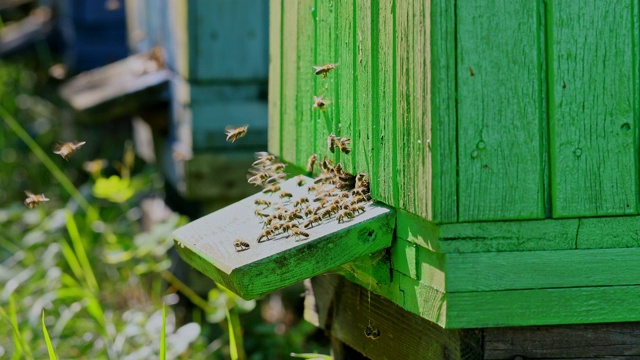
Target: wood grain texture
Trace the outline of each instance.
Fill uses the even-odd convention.
[[[297,138],[296,133],[296,128],[298,121],[297,105],[296,101],[297,89],[297,64],[298,60],[297,51],[298,51],[297,38],[298,1],[284,3],[283,5],[282,52],[282,85],[281,97],[282,95],[281,105],[280,132],[281,132],[280,156],[283,161],[294,163],[296,160],[296,153],[297,141],[302,140]]]
[[[281,92],[282,57],[282,0],[270,0],[269,21],[269,69],[268,92],[268,151],[273,154],[281,155],[280,147],[281,137],[280,132],[281,124],[281,102],[282,96]]]
[[[503,0],[488,4],[483,1],[458,2],[456,9],[457,31],[458,135],[459,191],[458,221],[509,219],[544,218],[542,143],[541,124],[543,120],[541,111],[543,86],[541,82],[540,63],[545,59],[541,56],[539,8],[541,2],[534,1],[518,2]]]
[[[484,351],[484,359],[490,360],[497,359],[514,359],[517,355],[527,359],[541,358],[548,359],[608,359],[615,358],[626,359],[640,357],[640,323],[613,323],[608,324],[571,325],[567,326],[546,326],[495,328],[484,329],[483,333]]]
[[[399,197],[397,178],[397,170],[398,162],[396,149],[397,145],[396,108],[396,75],[395,0],[372,3],[372,69],[373,73],[372,80],[372,111],[374,152],[372,152],[373,168],[372,173],[376,174],[375,181],[371,181],[371,191],[374,198],[392,206],[397,206]]]
[[[354,162],[350,169],[353,173],[365,172],[369,175],[369,179],[377,179],[377,174],[374,170],[372,158],[375,147],[375,142],[373,136],[373,130],[374,122],[372,118],[373,96],[372,77],[377,75],[373,73],[372,62],[372,13],[372,0],[354,0],[356,8],[355,15],[355,25],[353,35],[354,64],[353,68],[354,84],[353,98],[354,110],[353,114],[354,124],[352,131],[353,147],[352,158]],[[373,6],[377,5],[373,1]]]
[[[357,89],[355,81],[355,68],[356,54],[354,50],[355,45],[354,32],[356,24],[356,8],[353,0],[347,1],[337,1],[335,5],[336,36],[335,63],[339,63],[338,67],[329,74],[327,79],[331,78],[336,89],[335,94],[335,103],[332,108],[334,116],[336,136],[352,138],[351,154],[339,154],[340,161],[348,172],[354,173],[354,155],[358,150],[354,132],[360,124],[354,115],[358,106],[355,101],[355,95],[365,89]]]
[[[596,0],[584,2],[560,1],[554,2],[547,8],[549,56],[549,107],[553,217],[595,216],[638,213],[638,92],[637,88],[638,70],[638,5],[631,1],[601,2]],[[597,33],[598,37],[590,36]]]
[[[600,249],[512,252],[504,252],[453,254],[446,254],[446,289],[447,293],[482,291],[523,289],[543,289],[577,287],[597,287],[640,284],[640,278],[637,264],[640,248],[628,248],[626,249]]]
[[[627,216],[625,217],[609,217],[587,218],[580,219],[579,229],[577,237],[577,248],[583,249],[604,248],[631,248],[640,247],[640,216]]]
[[[447,319],[446,328],[471,328],[517,326],[575,324],[640,321],[640,302],[636,301],[640,294],[640,286],[607,286],[603,287],[586,287],[555,289],[541,289],[481,292],[448,293],[446,302],[447,312]]]
[[[455,3],[450,1],[431,1],[430,32],[430,40],[431,55],[430,59],[431,83],[430,89],[431,93],[430,111],[431,121],[431,137],[429,141],[432,158],[432,167],[438,171],[432,171],[433,207],[433,221],[441,223],[457,222],[458,189],[457,168],[457,132],[456,83],[456,63],[450,60],[455,58]]]
[[[297,104],[296,129],[296,150],[295,165],[304,170],[308,159],[314,152],[314,123],[315,115],[312,110],[312,98],[310,94],[314,93],[315,79],[313,72],[313,67],[315,65],[315,30],[314,8],[315,4],[313,0],[301,0],[298,2],[297,39],[298,46],[297,55],[297,87],[295,100]],[[288,101],[293,101],[293,99],[288,99]]]
[[[395,270],[414,279],[418,279],[417,256],[417,245],[401,239],[396,239],[393,243],[391,249],[391,267]]]
[[[405,311],[387,299],[334,275],[311,278],[311,291],[307,292],[314,294],[315,309],[306,309],[307,313],[317,311],[321,326],[337,338],[372,359],[477,359],[481,357],[481,333],[476,330],[451,331],[443,329],[427,320]],[[380,337],[374,341],[364,335],[364,329],[369,325],[380,330]]]
[[[376,205],[367,205],[366,211],[354,219],[340,224],[334,219],[324,221],[322,225],[307,229],[310,237],[306,240],[299,240],[284,234],[260,243],[256,241],[263,230],[258,217],[253,213],[255,209],[254,201],[259,198],[274,201],[273,197],[263,193],[259,193],[183,226],[174,232],[174,237],[177,244],[176,248],[182,257],[194,267],[245,299],[252,299],[309,277],[314,276],[369,254],[377,252],[391,245],[394,219],[393,212],[388,208]],[[281,184],[282,190],[292,193],[295,198],[306,196],[308,186],[298,187],[294,178]],[[240,252],[235,251],[233,243],[237,238],[250,244],[250,249]],[[307,184],[313,184],[312,179],[307,178]]]

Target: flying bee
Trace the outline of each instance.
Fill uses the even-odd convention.
[[[306,168],[307,172],[312,173],[318,158],[318,154],[314,154],[310,156],[307,163],[307,167]]]
[[[275,156],[270,154],[266,152],[259,152],[255,154],[257,158],[257,160],[252,163],[252,167],[253,166],[265,165],[275,161]]]
[[[254,212],[255,215],[259,217],[266,218],[270,216],[270,214],[267,214],[262,212],[258,209],[257,208]]]
[[[280,174],[276,174],[266,179],[265,182],[266,183],[268,184],[277,183],[285,179],[287,175],[286,173],[278,173]]]
[[[339,214],[337,218],[338,223],[344,222],[349,219],[353,219],[355,216],[353,212],[349,209],[347,210],[342,210]]]
[[[336,145],[341,152],[345,154],[350,154],[351,150],[350,146],[351,140],[350,138],[341,138],[337,140],[336,141]]]
[[[326,78],[329,72],[334,69],[340,64],[336,63],[331,63],[321,66],[313,66],[315,75],[322,75],[324,79],[325,78]]]
[[[274,235],[273,234],[273,230],[268,228],[269,229],[265,229],[259,236],[257,240],[258,243],[263,242],[261,241],[263,238],[270,241],[270,236]]]
[[[78,149],[86,143],[85,141],[80,141],[82,142],[68,142],[58,145],[54,148],[53,152],[61,156],[66,160]]]
[[[336,136],[334,134],[330,134],[328,137],[327,141],[327,145],[330,152],[333,153],[335,152],[335,148],[337,140]]]
[[[292,194],[288,192],[282,191],[279,196],[279,197],[283,199],[285,198],[289,198],[289,199],[293,197],[293,195]]]
[[[286,164],[281,163],[277,163],[275,164],[269,165],[265,167],[265,170],[269,172],[276,172],[274,173],[280,172],[284,170],[286,166]]]
[[[236,239],[234,242],[234,246],[236,251],[239,252],[247,250],[251,247],[250,246],[247,242],[243,241],[240,239]]]
[[[324,111],[325,106],[328,104],[327,100],[324,99],[323,96],[319,96],[321,97],[314,96],[314,102],[312,108],[312,110],[319,109],[322,111]]]
[[[263,184],[262,183],[266,180],[268,180],[269,176],[268,174],[261,172],[260,172],[255,175],[248,178],[248,180],[247,180],[249,184],[254,184],[254,186],[258,186]]]
[[[299,240],[300,236],[301,237],[309,238],[309,234],[301,229],[297,227],[296,227],[292,229],[291,230],[291,236],[293,236],[297,239]]]
[[[24,191],[27,196],[27,197],[24,201],[25,206],[29,207],[31,209],[35,208],[35,206],[36,206],[42,202],[46,202],[50,200],[43,194],[39,194],[37,195],[32,193],[28,191]]]
[[[256,199],[254,202],[254,204],[260,206],[264,206],[269,207],[271,204],[271,202],[267,200],[263,199]]]
[[[302,205],[302,204],[306,204],[309,203],[309,199],[306,197],[302,197],[300,198],[294,202],[294,207],[298,207]]]
[[[264,193],[273,193],[277,192],[281,190],[280,186],[276,185],[271,185],[263,190]]]
[[[225,130],[225,134],[227,135],[226,140],[232,143],[236,141],[238,139],[246,135],[249,125],[245,125],[235,128],[228,126]]]
[[[307,221],[303,224],[304,229],[305,228],[309,228],[313,227],[314,224],[321,224],[322,222],[322,218],[318,215],[314,215]]]
[[[297,179],[296,184],[300,187],[306,184],[306,180],[301,176],[298,176]]]
[[[339,177],[343,176],[345,175],[342,164],[340,163],[338,163],[331,169],[334,174]]]
[[[327,160],[326,155],[323,160],[320,163],[320,167],[322,171],[322,172],[329,173],[331,172],[332,166],[331,167],[332,162],[331,160]]]

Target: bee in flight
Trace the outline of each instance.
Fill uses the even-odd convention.
[[[227,135],[226,140],[232,143],[236,141],[238,139],[246,135],[249,126],[248,125],[244,125],[236,128],[233,128],[228,126],[225,130],[225,134]]]
[[[310,156],[307,163],[307,167],[306,168],[307,172],[312,173],[316,163],[318,159],[318,155],[316,154],[314,154]]]
[[[85,141],[80,141],[82,142],[67,142],[56,146],[53,151],[56,154],[61,156],[66,160],[78,149],[86,143]]]
[[[26,193],[27,197],[24,202],[25,206],[30,207],[28,208],[32,209],[40,203],[43,202],[49,201],[50,200],[44,196],[46,195],[42,194],[37,195],[25,190],[25,195]]]
[[[328,64],[321,66],[313,66],[315,75],[322,75],[324,79],[325,78],[326,78],[329,72],[334,69],[340,64],[337,63],[330,63],[332,64]]]
[[[312,107],[312,110],[319,109],[322,111],[324,111],[324,109],[326,106],[328,102],[322,96],[316,97],[318,96],[314,96],[314,103]]]

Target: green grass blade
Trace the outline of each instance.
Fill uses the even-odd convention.
[[[16,351],[14,354],[13,358],[22,358],[21,355],[24,355],[24,358],[33,359],[33,356],[28,345],[25,341],[23,336],[20,330],[17,319],[17,312],[15,308],[15,302],[12,294],[9,298],[9,316],[10,322],[12,329],[12,334]]]
[[[47,329],[45,323],[45,316],[44,311],[43,309],[42,316],[42,326],[46,344],[50,360],[56,360],[58,359],[53,348],[53,346]]]
[[[61,241],[60,244],[62,254],[74,275],[78,280],[84,280],[84,275],[78,260],[75,255],[69,244],[65,241]]]
[[[160,349],[160,360],[166,360],[166,306],[167,305],[163,304],[162,311],[162,323]]]
[[[76,256],[82,268],[88,286],[93,290],[97,290],[99,287],[87,256],[86,250],[79,233],[78,228],[72,213],[67,211],[66,227],[72,242]]]
[[[229,309],[227,307],[226,312],[226,314],[228,326],[228,330],[230,343],[229,345],[230,349],[230,355],[232,360],[238,360],[239,358],[239,353],[236,341],[233,322],[231,318],[231,313]]]
[[[291,357],[307,359],[322,360],[332,360],[331,356],[322,354],[310,353],[291,353],[290,355]]]

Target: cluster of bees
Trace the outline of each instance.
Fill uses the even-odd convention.
[[[55,154],[59,155],[66,160],[78,149],[87,142],[81,141],[83,142],[67,142],[56,146],[53,151]],[[29,191],[24,191],[27,197],[24,201],[24,205],[31,209],[35,208],[39,204],[50,200],[43,194],[35,194]]]

